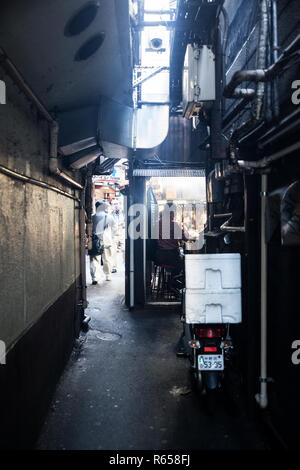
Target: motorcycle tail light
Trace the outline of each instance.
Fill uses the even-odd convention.
[[[204,352],[217,352],[217,347],[204,347]]]
[[[195,330],[196,336],[198,336],[200,338],[222,338],[223,333],[223,329],[221,328],[199,328],[198,326]]]

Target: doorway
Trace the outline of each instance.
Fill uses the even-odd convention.
[[[148,219],[148,237],[146,245],[146,304],[168,305],[180,303],[181,300],[177,291],[172,284],[175,277],[180,275],[180,271],[184,270],[184,253],[199,253],[202,247],[199,241],[206,223],[206,182],[205,177],[151,177],[146,184]],[[171,233],[174,226],[178,233]]]

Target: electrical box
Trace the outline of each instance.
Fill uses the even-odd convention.
[[[183,116],[189,119],[199,114],[204,102],[214,101],[216,97],[215,94],[215,56],[210,46],[204,45],[200,46],[196,44],[189,44],[186,51],[183,75]]]

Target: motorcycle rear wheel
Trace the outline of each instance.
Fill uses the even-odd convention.
[[[192,382],[193,386],[197,393],[201,395],[204,393],[205,389],[204,384],[202,371],[196,370],[192,368],[191,371],[192,378]]]

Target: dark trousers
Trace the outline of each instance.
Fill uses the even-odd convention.
[[[155,254],[154,261],[157,265],[164,265],[168,266],[172,269],[173,275],[177,275],[178,274],[183,270],[184,266],[184,262],[177,249],[175,250],[166,250],[158,249]]]

